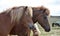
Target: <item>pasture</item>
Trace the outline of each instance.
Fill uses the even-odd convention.
[[[41,32],[40,36],[60,36],[60,27],[51,27],[51,31],[49,32],[45,32],[43,28],[41,26],[40,29]]]
[[[39,26],[39,29],[41,32],[40,36],[60,36],[60,27],[57,26],[56,27],[52,27],[52,23],[56,21],[60,21],[60,17],[51,17],[49,18],[50,26],[51,26],[51,31],[49,32],[45,32],[44,29],[40,25],[38,25]],[[31,34],[33,34],[31,33]],[[38,23],[37,23],[38,24]],[[32,35],[31,36],[32,36]]]
[[[50,24],[51,28],[51,31],[49,32],[45,32],[43,28],[39,25],[38,25],[41,32],[40,36],[60,36],[60,27],[57,26],[53,27],[52,28],[52,23],[58,21],[60,21],[60,16],[51,16],[49,19]],[[38,23],[37,22],[37,24],[38,24]]]
[[[51,16],[49,19],[50,24],[51,28],[51,31],[49,32],[45,32],[41,26],[40,27],[41,35],[39,36],[60,36],[60,27],[57,26],[53,27],[52,28],[52,23],[58,21],[60,21],[60,16]]]
[[[51,27],[51,31],[49,32],[45,32],[44,30],[40,25],[40,28],[39,28],[41,32],[40,36],[60,36],[60,27]],[[15,34],[15,36],[16,36],[16,35]],[[32,36],[32,35],[31,34],[31,36]]]

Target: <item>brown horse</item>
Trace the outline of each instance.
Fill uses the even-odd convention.
[[[32,7],[33,10],[33,16],[32,19],[34,23],[38,22],[43,27],[46,32],[49,32],[50,31],[50,25],[48,20],[48,16],[50,14],[49,10],[43,6],[40,7]],[[37,30],[35,30],[36,32]],[[35,32],[34,33],[35,33]],[[34,34],[35,35],[35,34]],[[37,35],[37,34],[36,35]]]
[[[12,31],[12,32],[14,32],[20,36],[29,36],[30,33],[29,32],[28,30],[30,30],[31,27],[30,26],[30,24],[33,25],[33,22],[31,17],[30,10],[29,9],[27,9],[27,7],[21,6],[21,7],[14,7],[14,8],[11,8],[3,12],[3,13],[0,13],[0,36],[8,36],[9,33],[11,32],[12,28],[13,30],[16,30],[16,31]],[[14,28],[14,27],[16,27]],[[20,28],[18,29],[18,28]],[[16,28],[17,27],[17,28]],[[17,32],[16,32],[17,31]]]
[[[42,6],[40,7],[31,7],[33,11],[33,14],[32,19],[34,23],[38,22],[45,30],[47,32],[51,31],[50,30],[50,26],[48,21],[48,17],[47,17],[49,14],[50,13],[48,9]],[[38,31],[35,29],[34,31],[33,29],[33,36],[38,36],[38,34],[34,33]],[[15,34],[12,32],[11,32],[11,33]],[[16,28],[18,28],[17,26]],[[31,26],[32,26],[32,25],[31,24]]]
[[[33,24],[32,17],[30,19],[30,16],[32,16],[32,10],[29,6],[26,11],[26,12],[30,12],[29,13],[25,13],[28,14],[30,13],[30,15],[26,18],[26,14],[25,17],[23,15],[22,19],[23,18],[20,22],[20,24],[16,24],[11,31],[10,34],[11,36],[11,34],[21,36],[30,36],[30,29],[34,30],[35,28]],[[27,22],[31,23],[27,25],[25,24],[27,24]],[[27,19],[29,20],[26,22],[25,23],[26,20]],[[23,25],[24,23],[25,25]],[[20,25],[21,25],[21,26],[20,27]],[[23,26],[23,27],[22,28],[22,26]],[[24,33],[23,34],[23,32],[24,32]]]

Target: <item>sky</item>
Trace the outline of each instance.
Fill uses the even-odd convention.
[[[42,6],[47,7],[50,11],[50,15],[55,16],[60,16],[60,0],[0,0],[0,14],[2,11],[15,6],[29,6],[36,7],[44,5]]]

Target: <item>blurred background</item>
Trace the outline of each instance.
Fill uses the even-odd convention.
[[[41,30],[41,35],[39,36],[60,36],[60,0],[0,0],[0,14],[2,11],[15,6],[28,6],[35,7],[42,6],[43,4],[43,6],[48,8],[50,10],[50,14],[51,18],[50,16],[49,20],[51,27],[51,31],[49,32],[45,32],[43,28],[40,26],[39,25],[40,32]],[[38,23],[37,22],[37,24],[38,24]],[[56,24],[57,24],[57,25],[56,26]]]
[[[31,6],[35,7],[43,5],[44,6],[50,9],[51,13],[50,15],[56,16],[60,16],[60,0],[0,0],[0,11],[6,10],[7,9],[11,7],[18,6]]]

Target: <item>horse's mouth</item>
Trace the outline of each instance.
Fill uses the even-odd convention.
[[[48,32],[51,30],[50,27],[51,26],[45,26],[44,29],[47,33]]]
[[[49,32],[50,31],[50,27],[49,29],[45,29],[46,32]]]

